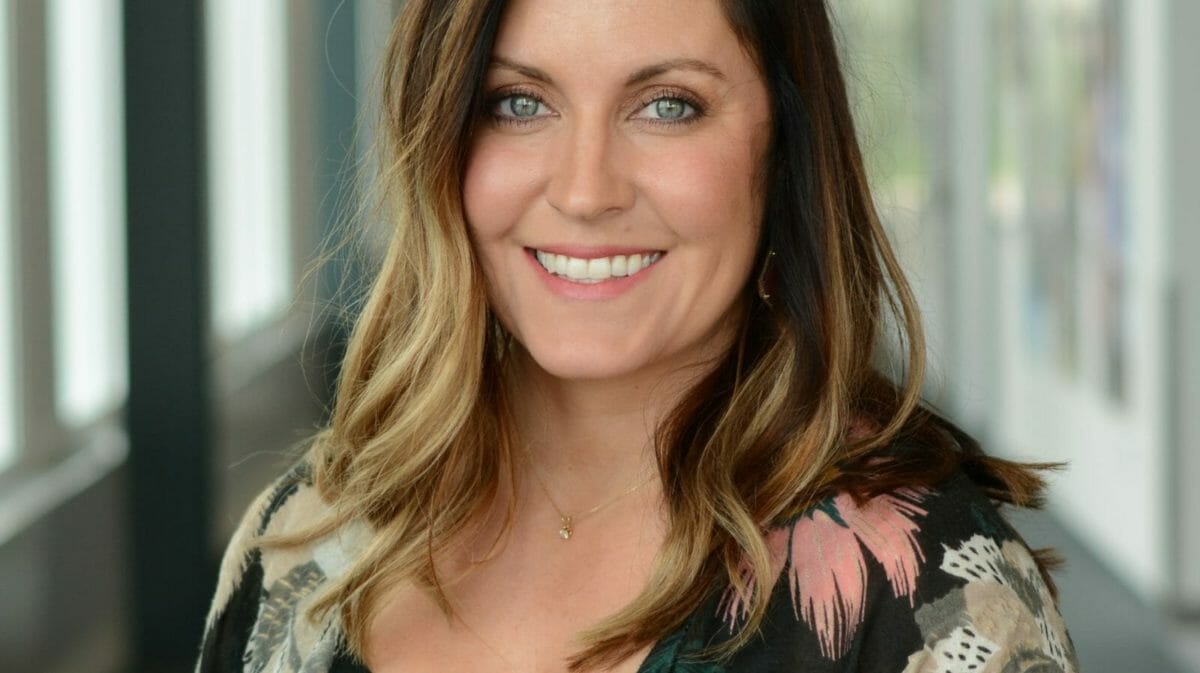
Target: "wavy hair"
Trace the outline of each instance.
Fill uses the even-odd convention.
[[[925,355],[918,309],[875,211],[855,133],[828,10],[822,0],[719,0],[730,25],[757,63],[771,96],[773,130],[760,177],[764,203],[759,267],[753,276],[770,286],[770,303],[759,299],[753,279],[745,289],[743,319],[735,344],[683,398],[658,430],[655,445],[670,524],[651,579],[635,601],[585,633],[573,669],[617,662],[671,632],[720,587],[730,586],[748,607],[745,627],[722,649],[731,652],[754,634],[765,612],[769,591],[751,589],[740,569],[747,563],[757,577],[771,576],[764,531],[839,489],[864,499],[902,486],[934,485],[961,468],[995,500],[1022,505],[1039,505],[1043,485],[1036,468],[986,457],[967,436],[920,404]],[[417,581],[450,611],[433,559],[470,518],[495,501],[503,479],[514,479],[511,433],[503,392],[508,343],[487,305],[484,278],[469,241],[461,199],[461,178],[474,127],[483,113],[483,84],[504,0],[409,0],[397,21],[383,59],[380,183],[392,225],[390,243],[347,349],[330,424],[308,451],[316,485],[335,515],[299,537],[310,541],[351,519],[367,519],[375,535],[358,564],[328,589],[313,611],[341,610],[349,648],[359,655],[383,590],[398,581]],[[889,378],[874,364],[889,324],[904,372]]]

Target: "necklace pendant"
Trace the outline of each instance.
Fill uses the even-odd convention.
[[[561,516],[561,526],[558,532],[559,536],[564,540],[569,540],[573,533],[571,517],[567,516]]]

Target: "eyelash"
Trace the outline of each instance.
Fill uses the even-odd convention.
[[[666,99],[679,101],[692,108],[692,115],[673,120],[645,118],[640,121],[662,126],[686,126],[698,121],[705,116],[705,106],[695,97],[683,91],[669,88],[660,88],[642,98],[639,102],[639,112],[654,102]],[[527,126],[540,120],[541,116],[524,118],[497,114],[494,109],[501,102],[513,97],[527,97],[542,105],[546,104],[538,94],[528,89],[517,88],[496,92],[487,99],[485,114],[495,123],[520,127]]]

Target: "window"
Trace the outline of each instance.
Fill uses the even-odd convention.
[[[53,284],[56,413],[66,428],[78,428],[115,409],[124,399],[127,387],[124,252],[124,176],[121,41],[121,4],[116,0],[93,0],[83,3],[55,0],[47,4],[49,112],[51,245]]]
[[[885,0],[862,0],[858,2],[832,3],[843,43],[843,64],[851,105],[876,207],[921,308],[929,353],[945,353],[951,338],[947,304],[953,295],[947,291],[947,277],[951,270],[951,236],[947,236],[946,164],[949,153],[942,131],[952,121],[947,106],[943,61],[951,39],[944,27],[946,12],[940,3]],[[955,401],[937,375],[926,377],[924,394],[938,404]]]
[[[884,215],[892,226],[916,227],[930,200],[930,143],[923,126],[942,101],[937,100],[925,51],[935,49],[928,44],[936,31],[927,30],[931,12],[927,4],[884,0],[871,0],[861,3],[838,6],[840,25],[845,28],[847,82],[866,162]],[[902,238],[912,231],[897,232]]]
[[[292,245],[290,233],[288,132],[286,38],[289,19],[283,1],[212,0],[207,5],[209,88],[209,159],[212,313],[213,325],[219,340],[234,341],[283,316],[293,296]]]

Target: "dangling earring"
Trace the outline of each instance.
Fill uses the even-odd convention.
[[[757,291],[760,299],[769,306],[770,304],[771,295],[767,277],[770,270],[770,265],[775,254],[773,250],[768,250],[764,258],[757,281]]]

